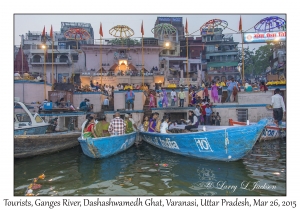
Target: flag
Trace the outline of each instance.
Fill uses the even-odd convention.
[[[143,22],[143,20],[141,26],[141,32],[143,37],[144,33]]]
[[[188,23],[186,18],[185,32],[187,35],[188,33]]]
[[[45,37],[46,39],[45,32],[45,25],[42,33],[42,41],[46,42],[45,41]]]
[[[242,31],[242,20],[240,15],[239,27],[239,31]]]
[[[53,40],[53,31],[52,26],[51,24],[50,35],[51,40]]]
[[[100,28],[99,33],[102,38],[103,36],[102,23],[100,21]]]

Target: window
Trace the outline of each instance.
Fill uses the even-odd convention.
[[[164,68],[164,64],[161,64],[161,68]]]
[[[247,122],[248,118],[248,109],[238,109],[236,110],[237,112],[237,117],[239,122]]]
[[[37,123],[39,123],[43,122],[42,118],[40,116],[36,116],[35,119]]]

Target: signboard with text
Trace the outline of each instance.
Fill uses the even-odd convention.
[[[182,20],[182,17],[158,17],[159,22],[180,22],[181,24]]]
[[[286,31],[278,31],[276,32],[255,33],[244,33],[243,39],[244,37],[244,43],[265,43],[274,41],[285,42],[286,40]]]

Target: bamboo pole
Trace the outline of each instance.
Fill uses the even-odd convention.
[[[52,44],[52,90],[54,90],[54,50],[53,52],[54,46],[54,42],[53,37],[51,38]]]
[[[100,70],[101,76],[100,74],[101,82],[101,87],[102,85],[102,76],[103,78],[102,73],[102,46],[101,41],[102,43],[102,38],[100,34]]]
[[[46,99],[47,98],[46,93],[46,53],[47,47],[48,46],[44,45],[45,46],[44,51],[44,79],[43,77],[44,81],[44,98]]]
[[[142,67],[143,71],[141,72],[143,73],[142,76],[142,83],[144,87],[144,73],[145,75],[144,69],[145,71],[144,64],[144,56],[143,41],[143,33],[142,36]]]
[[[189,87],[189,74],[188,69],[189,71],[188,66],[188,35],[187,33],[186,40],[186,44],[187,56],[186,60],[187,58],[186,63],[186,67],[187,79],[187,83]]]
[[[244,83],[244,43],[243,36],[243,32],[241,31],[242,45],[242,83]]]

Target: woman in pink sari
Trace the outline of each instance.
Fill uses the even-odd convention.
[[[153,107],[155,107],[155,103],[153,93],[152,95],[152,91],[149,96],[149,110]]]
[[[213,81],[211,88],[211,95],[213,99],[214,103],[218,102],[218,86],[216,86],[216,85]]]

